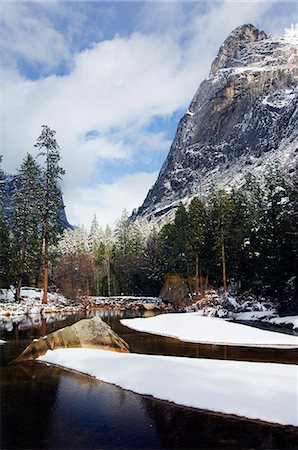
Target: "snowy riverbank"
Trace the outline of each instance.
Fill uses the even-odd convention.
[[[193,312],[191,313],[163,314],[150,318],[142,318],[122,319],[121,323],[126,326],[137,331],[141,331],[159,335],[173,337],[185,341],[201,343],[249,346],[279,348],[289,348],[298,347],[298,337],[275,332],[267,331],[245,325],[233,323],[219,318],[202,316],[202,312]]]
[[[110,383],[143,395],[149,395],[181,405],[222,413],[229,414],[281,424],[297,426],[297,369],[294,365],[215,360],[136,354],[126,354],[94,349],[61,349],[49,351],[43,356],[39,358],[40,361],[57,365],[96,377],[99,380]]]
[[[33,317],[48,316],[52,314],[65,313],[74,313],[94,308],[99,309],[128,310],[167,310],[161,299],[156,297],[141,297],[125,296],[103,297],[90,296],[74,301],[68,299],[62,295],[57,293],[48,293],[48,300],[47,304],[42,304],[43,290],[38,288],[28,287],[21,288],[21,302],[15,302],[14,296],[15,292],[14,288],[8,289],[3,289],[0,293],[0,322],[10,321],[19,322],[25,317]]]
[[[261,322],[284,327],[290,330],[298,330],[298,316],[294,315],[280,316],[276,309],[276,304],[272,300],[261,297],[257,297],[251,294],[234,295],[230,293],[219,292],[211,289],[205,292],[190,308],[191,311],[202,311],[202,314],[209,317],[217,317],[231,320],[232,321],[238,321]]]

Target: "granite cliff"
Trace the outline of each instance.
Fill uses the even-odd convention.
[[[213,187],[223,187],[241,183],[246,172],[266,170],[266,165],[275,161],[285,166],[290,171],[295,169],[298,146],[298,30],[296,25],[286,31],[283,38],[270,37],[249,23],[235,29],[222,44],[216,58],[212,64],[209,76],[202,82],[188,109],[180,121],[173,143],[156,182],[149,192],[142,206],[134,213],[134,217],[141,216],[155,216],[161,218],[172,214],[180,201],[187,203],[194,195],[207,196]]]
[[[14,213],[13,201],[13,197],[18,188],[18,184],[19,184],[17,175],[3,175],[2,179],[0,179],[0,204],[2,208],[2,216],[7,226],[10,227],[11,225],[11,219]],[[63,206],[60,213],[60,226],[63,228],[74,228],[68,221],[65,210]],[[64,205],[62,193],[61,191],[61,200],[63,205]]]

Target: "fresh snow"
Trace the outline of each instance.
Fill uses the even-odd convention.
[[[259,329],[245,325],[228,322],[220,318],[208,317],[204,317],[196,313],[186,313],[164,314],[149,318],[144,318],[122,319],[121,323],[130,328],[139,331],[174,337],[184,341],[203,343],[235,345],[251,346],[262,347],[280,347],[284,348],[291,347],[298,347],[298,337]]]
[[[98,379],[144,395],[151,395],[159,399],[171,401],[177,404],[211,411],[229,414],[286,425],[297,425],[297,369],[294,365],[199,359],[191,358],[135,354],[111,352],[104,349],[61,349],[50,351],[37,359],[43,362],[55,364],[90,375]]]
[[[287,316],[285,317],[275,317],[268,319],[268,322],[278,325],[292,325],[293,329],[298,329],[298,316]]]
[[[289,43],[291,44],[298,45],[298,23],[294,24],[291,24],[291,27],[289,28],[285,28],[284,33],[284,40]]]

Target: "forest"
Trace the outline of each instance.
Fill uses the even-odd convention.
[[[45,126],[37,141],[38,155],[46,159],[42,167],[37,162],[37,158],[28,154],[23,161],[18,172],[18,189],[13,199],[13,218],[9,224],[0,216],[0,287],[16,286],[16,300],[21,286],[28,285],[44,286],[49,278],[49,289],[60,292],[71,299],[80,299],[87,295],[106,296],[116,295],[155,296],[161,294],[164,300],[176,304],[184,304],[211,287],[225,291],[231,290],[237,294],[250,293],[256,296],[273,300],[281,313],[297,312],[297,214],[297,172],[283,173],[277,164],[268,167],[261,175],[248,174],[243,185],[226,190],[214,190],[208,198],[193,197],[187,206],[180,203],[172,219],[159,224],[155,218],[138,218],[133,222],[125,210],[113,229],[108,226],[103,230],[95,215],[89,230],[79,227],[61,229],[59,216],[62,206],[58,183],[64,172],[59,165],[60,155],[54,132]],[[3,170],[0,175],[3,181]]]

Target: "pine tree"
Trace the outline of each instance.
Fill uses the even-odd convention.
[[[10,277],[9,277],[12,259],[9,230],[3,220],[3,189],[5,181],[3,171],[1,166],[2,162],[2,155],[0,155],[0,287],[7,287],[10,281]]]
[[[215,241],[214,244],[215,249],[220,249],[221,256],[222,274],[223,286],[225,293],[227,290],[227,281],[226,248],[226,242],[231,232],[232,204],[230,196],[227,192],[223,190],[219,190],[212,196],[211,203],[211,215]]]
[[[88,238],[88,243],[90,251],[92,251],[95,255],[96,253],[100,242],[103,238],[103,231],[101,227],[100,228],[97,218],[95,213],[92,221]]]
[[[16,295],[16,300],[20,301],[20,292],[23,279],[25,273],[32,273],[33,269],[38,257],[40,251],[42,215],[41,202],[42,198],[41,179],[41,173],[40,168],[30,154],[27,154],[19,170],[18,179],[18,188],[13,198],[14,213],[12,227],[14,247],[17,254],[17,266]]]
[[[44,253],[44,290],[42,303],[47,303],[48,277],[49,255],[49,245],[55,243],[55,242],[60,231],[60,215],[63,208],[61,193],[58,186],[58,182],[59,180],[65,172],[59,165],[60,159],[60,150],[55,137],[56,132],[51,129],[47,126],[42,126],[42,131],[35,145],[39,151],[39,154],[45,158],[45,167],[43,173],[43,231]]]
[[[131,225],[128,213],[126,209],[124,209],[120,218],[115,228],[115,244],[117,251],[126,256],[130,253],[132,245]]]
[[[199,290],[199,283],[200,275],[202,264],[203,254],[205,242],[206,226],[207,218],[205,205],[203,203],[199,198],[194,198],[191,202],[188,209],[189,231],[188,237],[190,244],[191,250],[196,259],[196,274],[195,281],[196,279],[195,288],[197,294]]]
[[[4,287],[7,288],[11,282],[13,277],[13,250],[11,244],[11,240],[9,230],[4,222],[1,217],[1,211],[0,214],[0,289]]]

